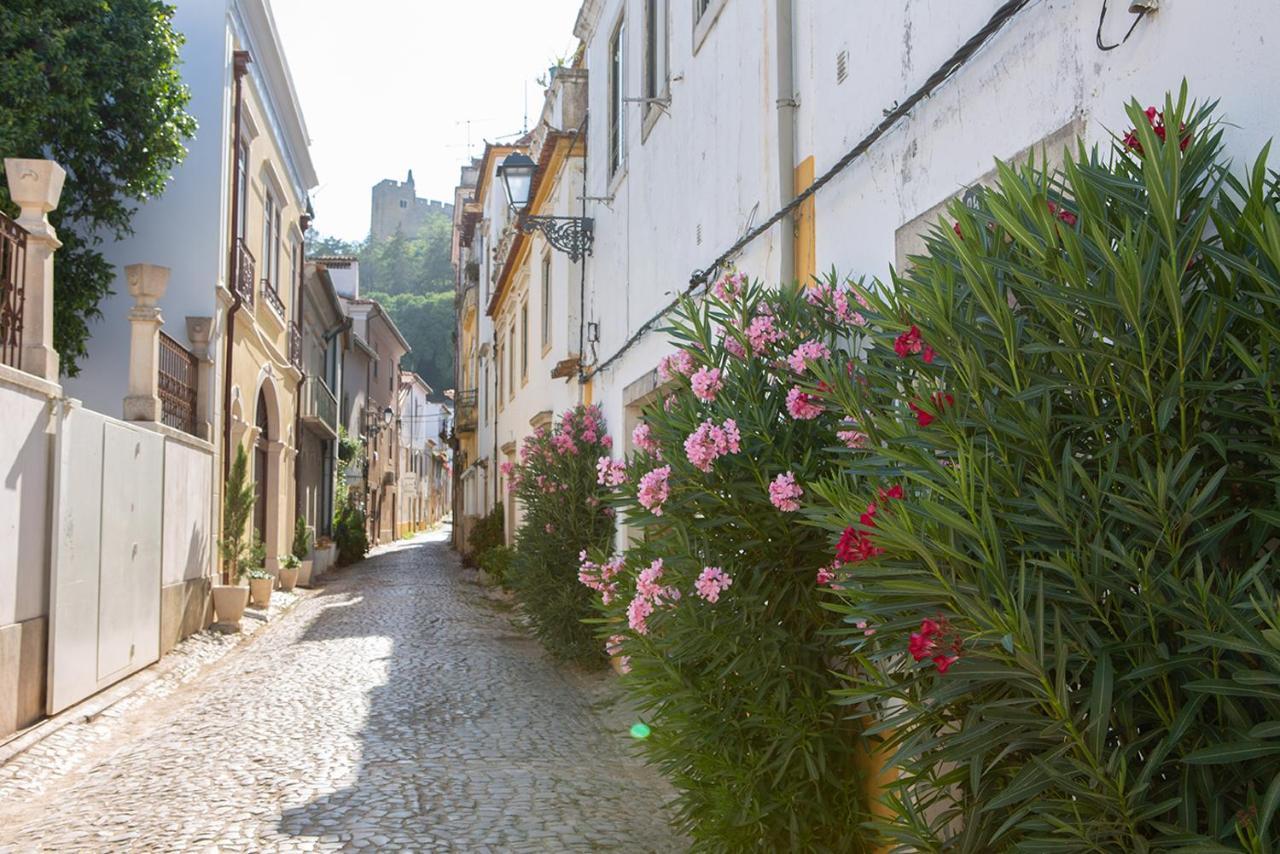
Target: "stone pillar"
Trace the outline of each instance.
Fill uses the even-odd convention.
[[[6,158],[4,162],[10,197],[21,211],[16,223],[27,231],[25,266],[21,370],[57,383],[59,376],[59,356],[53,345],[53,255],[61,245],[46,215],[58,206],[66,172],[52,160]]]
[[[128,395],[124,401],[124,419],[128,421],[158,422],[162,421],[162,407],[158,392],[158,370],[159,332],[164,320],[157,302],[165,293],[170,275],[170,268],[147,264],[135,264],[125,267],[128,290],[136,303],[129,313],[131,327]]]
[[[199,437],[208,441],[213,441],[213,423],[207,419],[213,411],[211,404],[217,391],[214,385],[214,356],[210,349],[210,340],[213,318],[188,316],[186,320],[187,335],[191,345],[191,351],[197,361],[196,432]]]

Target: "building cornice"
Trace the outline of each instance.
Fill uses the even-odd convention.
[[[309,149],[310,142],[300,104],[269,5],[263,0],[235,0],[232,5],[232,21],[244,46],[250,53],[249,77],[279,145],[299,198],[305,198],[307,191],[317,186],[318,180]]]

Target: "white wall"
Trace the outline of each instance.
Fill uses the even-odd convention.
[[[48,611],[48,584],[50,467],[52,440],[51,399],[57,396],[56,387],[0,366],[0,438],[0,627],[46,615]]]
[[[1130,41],[1107,53],[1094,46],[1099,4],[1043,0],[1027,5],[962,68],[815,196],[817,270],[885,276],[895,257],[895,232],[991,170],[994,157],[1011,157],[1065,127],[1081,127],[1091,143],[1128,128],[1123,106],[1130,97],[1156,104],[1187,75],[1194,98],[1221,100],[1227,148],[1239,163],[1252,158],[1280,124],[1280,66],[1273,49],[1280,40],[1280,16],[1252,0],[1225,0],[1219,3],[1169,2],[1138,25]],[[669,0],[671,104],[642,140],[643,105],[626,105],[626,163],[619,177],[608,176],[608,43],[621,14],[628,16],[625,96],[640,96],[643,0],[586,0],[577,33],[585,39],[590,88],[588,195],[608,199],[589,203],[587,214],[595,218],[596,246],[587,264],[587,319],[602,323],[596,363],[609,359],[635,331],[753,223],[759,224],[779,209],[775,4],[761,0],[728,0],[695,54],[691,0]],[[794,163],[813,155],[818,176],[831,167],[988,20],[1000,0],[957,3],[946,0],[795,0],[794,32],[796,117]],[[623,421],[623,388],[651,371],[671,346],[649,333],[594,378],[593,391],[616,435]],[[756,239],[737,261],[740,270],[771,282],[779,276],[779,226]],[[1114,1],[1102,37],[1119,42],[1133,17]],[[837,55],[848,54],[847,78],[837,83]]]
[[[162,545],[162,584],[167,585],[212,574],[214,559],[211,498],[213,494],[214,460],[212,453],[167,435],[164,450],[164,495]]]

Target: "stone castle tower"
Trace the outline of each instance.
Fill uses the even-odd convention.
[[[406,236],[414,236],[432,213],[452,219],[453,205],[444,202],[417,197],[412,170],[408,171],[407,180],[401,183],[387,178],[372,187],[371,224],[370,234],[375,241],[391,237],[398,230]]]

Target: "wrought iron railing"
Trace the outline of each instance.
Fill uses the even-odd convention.
[[[247,305],[253,305],[255,300],[255,271],[256,263],[254,257],[245,244],[243,239],[237,238],[235,245],[235,269],[233,273],[233,284],[235,291]]]
[[[303,371],[303,343],[302,334],[299,326],[296,321],[289,321],[288,326],[288,354],[290,362],[300,371]]]
[[[477,415],[477,390],[471,389],[458,392],[455,397],[455,428],[459,431],[468,431],[475,430],[478,422]]]
[[[194,435],[196,431],[196,409],[198,378],[198,367],[196,357],[176,341],[161,331],[159,336],[158,391],[162,406],[162,424]]]
[[[285,307],[278,293],[270,279],[264,277],[261,282],[264,301],[274,312],[278,318],[283,319],[285,315]]]
[[[338,406],[336,398],[325,382],[320,377],[312,375],[306,378],[302,397],[303,405],[302,416],[304,420],[314,422],[324,426],[331,436],[337,436],[337,418]]]
[[[24,303],[25,299],[24,288],[27,232],[24,228],[0,212],[0,363],[20,369]]]

